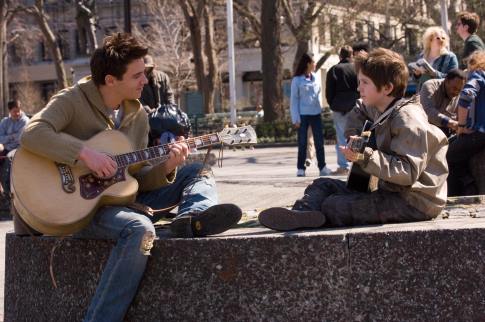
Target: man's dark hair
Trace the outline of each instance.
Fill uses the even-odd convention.
[[[369,46],[367,42],[356,42],[352,47],[352,49],[355,54],[361,51],[369,52]]]
[[[13,108],[20,107],[20,103],[19,100],[12,100],[7,103],[7,107],[9,111],[13,109]]]
[[[304,53],[300,59],[295,72],[294,76],[299,76],[305,74],[306,71],[309,63],[313,61],[313,54],[311,53]]]
[[[468,31],[471,35],[472,34],[476,32],[480,23],[480,18],[476,13],[464,11],[457,14],[457,17],[463,25],[467,25],[468,27]]]
[[[456,78],[458,78],[464,80],[466,79],[466,74],[463,70],[457,68],[450,70],[447,74],[444,80],[452,80]]]
[[[127,65],[137,59],[142,58],[146,55],[148,51],[147,47],[141,44],[132,35],[125,33],[114,33],[103,40],[103,46],[95,50],[91,58],[90,65],[92,78],[94,83],[99,86],[105,84],[105,78],[108,74],[113,76],[120,81],[127,69]]]
[[[347,59],[351,57],[353,52],[353,51],[352,47],[346,45],[340,48],[339,55],[340,59]]]

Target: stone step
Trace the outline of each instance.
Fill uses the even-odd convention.
[[[217,237],[192,239],[170,239],[164,229],[160,230],[138,293],[126,317],[126,321],[290,321],[445,320],[449,321],[468,320],[485,321],[485,219],[480,212],[475,218],[459,215],[427,222],[366,226],[343,229],[323,229],[282,233],[274,232],[261,227],[237,228]],[[49,237],[20,237],[8,233],[6,242],[5,321],[80,321],[84,315],[113,243],[108,241],[64,239]],[[58,288],[54,288],[50,272],[51,267]],[[49,259],[55,246],[52,267]]]

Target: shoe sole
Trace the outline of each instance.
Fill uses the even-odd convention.
[[[187,238],[194,237],[201,237],[223,233],[239,222],[242,216],[242,212],[240,208],[232,204],[222,204],[213,206],[196,216],[181,218],[179,218],[173,221],[170,226],[171,231],[178,237],[183,237]]]
[[[261,225],[274,230],[285,231],[294,230],[304,228],[317,228],[322,226],[325,222],[325,216],[321,212],[315,211],[306,211],[298,212],[284,208],[277,207],[275,208],[270,208],[261,212],[258,217]]]

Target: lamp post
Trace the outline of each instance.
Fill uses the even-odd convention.
[[[235,67],[234,52],[234,48],[233,17],[233,0],[227,0],[227,27],[228,49],[228,62],[229,84],[230,108],[230,118],[231,126],[236,125],[237,118],[236,113],[236,100],[235,77]]]
[[[448,21],[448,16],[446,0],[442,0],[440,1],[441,9],[441,23],[442,27],[449,36]]]
[[[124,31],[127,33],[131,33],[131,1],[129,0],[124,0]]]

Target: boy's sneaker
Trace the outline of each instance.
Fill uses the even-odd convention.
[[[302,228],[317,228],[323,226],[325,222],[325,218],[324,214],[318,211],[308,211],[290,210],[286,208],[275,207],[264,210],[260,213],[258,217],[260,224],[271,229],[281,231],[287,231]]]
[[[296,176],[299,177],[305,177],[305,170],[303,169],[298,169],[297,172]]]
[[[332,172],[329,168],[325,166],[324,168],[320,169],[320,171],[319,175],[322,176],[327,176],[331,174],[332,174]]]
[[[242,216],[242,212],[240,208],[233,204],[220,204],[212,206],[205,210],[199,213],[192,213],[176,217],[170,225],[171,232],[177,237],[181,238],[202,237],[212,235],[219,234],[229,229],[233,226],[238,223]]]

